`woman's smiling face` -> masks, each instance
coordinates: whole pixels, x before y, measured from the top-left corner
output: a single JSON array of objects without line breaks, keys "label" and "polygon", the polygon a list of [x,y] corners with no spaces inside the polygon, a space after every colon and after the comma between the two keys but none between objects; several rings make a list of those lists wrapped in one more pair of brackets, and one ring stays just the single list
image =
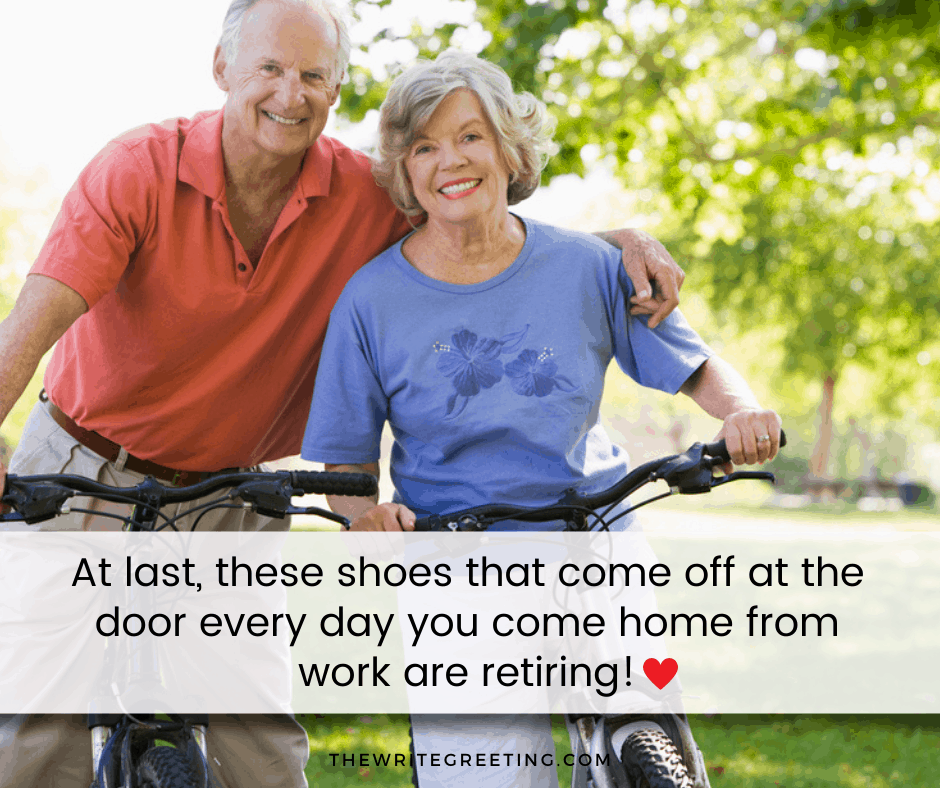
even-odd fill
[{"label": "woman's smiling face", "polygon": [[454,91],[442,100],[427,123],[417,134],[407,154],[406,169],[416,198],[431,222],[440,220],[457,223],[466,223],[492,216],[502,217],[508,213],[507,193],[510,174],[501,151],[496,132],[475,92],[462,88]]}]

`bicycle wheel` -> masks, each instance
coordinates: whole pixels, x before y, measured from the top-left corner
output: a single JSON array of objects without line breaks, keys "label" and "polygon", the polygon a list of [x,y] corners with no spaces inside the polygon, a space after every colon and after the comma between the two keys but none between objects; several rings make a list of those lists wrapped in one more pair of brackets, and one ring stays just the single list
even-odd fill
[{"label": "bicycle wheel", "polygon": [[138,788],[197,788],[197,783],[192,771],[189,761],[184,752],[173,747],[159,746],[147,750],[141,757],[137,765],[136,771]]},{"label": "bicycle wheel", "polygon": [[662,729],[657,726],[641,728],[632,733],[624,742],[621,752],[621,761],[634,783],[640,788],[693,788],[693,781],[674,743]]}]

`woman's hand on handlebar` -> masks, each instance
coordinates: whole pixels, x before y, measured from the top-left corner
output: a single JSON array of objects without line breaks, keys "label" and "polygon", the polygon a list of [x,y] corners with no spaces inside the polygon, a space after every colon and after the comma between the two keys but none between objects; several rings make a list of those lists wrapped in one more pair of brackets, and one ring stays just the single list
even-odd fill
[{"label": "woman's hand on handlebar", "polygon": [[[751,464],[761,464],[774,458],[780,447],[781,420],[779,415],[772,410],[756,409],[744,409],[730,414],[725,418],[723,427],[716,437],[724,439],[731,459],[734,465]],[[727,464],[720,468],[726,473],[731,473],[733,469],[733,464]]]},{"label": "woman's hand on handlebar", "polygon": [[374,507],[358,517],[352,522],[350,530],[360,532],[397,532],[414,530],[416,515],[405,506],[393,503],[384,503]]}]

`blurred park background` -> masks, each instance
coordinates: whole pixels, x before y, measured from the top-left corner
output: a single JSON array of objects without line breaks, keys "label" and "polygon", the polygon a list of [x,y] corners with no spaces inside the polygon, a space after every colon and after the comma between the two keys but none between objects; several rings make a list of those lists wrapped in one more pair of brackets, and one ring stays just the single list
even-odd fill
[{"label": "blurred park background", "polygon": [[[454,45],[500,63],[518,85],[545,100],[558,121],[558,152],[550,161],[542,190],[517,208],[521,214],[584,230],[638,227],[660,238],[688,273],[681,307],[707,340],[751,381],[762,402],[782,413],[791,444],[775,463],[779,487],[726,488],[706,501],[680,500],[676,507],[718,507],[710,516],[740,516],[936,530],[938,522],[935,491],[940,490],[940,243],[940,4],[933,0],[434,0],[358,0],[351,75],[328,133],[367,151],[374,142],[377,109],[395,69]],[[224,98],[211,81],[210,62],[228,0],[168,0],[160,5],[103,0],[83,4],[53,0],[5,8],[0,47],[6,109],[0,118],[0,313],[7,313],[71,181],[107,140],[137,125],[220,106]],[[939,770],[940,726],[936,718],[735,718],[696,719],[713,786],[843,786],[932,785]],[[677,399],[639,391],[616,370],[610,374],[603,418],[636,462],[713,435],[718,425]],[[409,771],[331,767],[327,752],[408,752],[407,719],[380,717],[319,718],[308,716],[313,755],[308,773],[312,785],[409,785]],[[12,447],[41,384],[38,377],[2,430]]]}]

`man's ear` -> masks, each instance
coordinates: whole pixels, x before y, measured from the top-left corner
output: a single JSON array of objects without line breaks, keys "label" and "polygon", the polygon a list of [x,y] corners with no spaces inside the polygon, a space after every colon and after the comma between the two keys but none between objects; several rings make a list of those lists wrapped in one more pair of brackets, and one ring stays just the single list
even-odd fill
[{"label": "man's ear", "polygon": [[213,65],[212,67],[213,77],[218,87],[224,92],[228,92],[229,87],[225,72],[227,68],[227,61],[221,46],[219,44],[215,50],[213,58]]},{"label": "man's ear", "polygon": [[339,98],[341,90],[341,82],[337,82],[333,88],[331,97],[330,106],[334,106]]}]

